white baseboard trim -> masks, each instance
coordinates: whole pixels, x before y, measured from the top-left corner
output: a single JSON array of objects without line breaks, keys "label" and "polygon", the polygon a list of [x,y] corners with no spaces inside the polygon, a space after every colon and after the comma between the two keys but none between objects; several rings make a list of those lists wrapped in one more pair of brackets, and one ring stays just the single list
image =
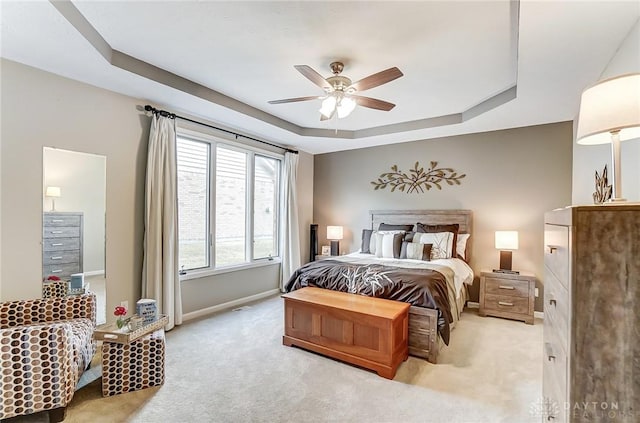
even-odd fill
[{"label": "white baseboard trim", "polygon": [[92,271],[84,272],[84,276],[86,277],[97,276],[104,276],[105,272],[104,270],[95,270],[97,271]]},{"label": "white baseboard trim", "polygon": [[276,288],[268,291],[231,301],[220,304],[184,314],[182,315],[183,321],[187,321],[228,309],[232,308],[251,302],[272,296],[280,292],[280,290]]},{"label": "white baseboard trim", "polygon": [[[479,309],[479,303],[477,302],[468,301],[466,307],[472,309]],[[544,313],[539,311],[534,311],[534,318],[544,319]]]}]

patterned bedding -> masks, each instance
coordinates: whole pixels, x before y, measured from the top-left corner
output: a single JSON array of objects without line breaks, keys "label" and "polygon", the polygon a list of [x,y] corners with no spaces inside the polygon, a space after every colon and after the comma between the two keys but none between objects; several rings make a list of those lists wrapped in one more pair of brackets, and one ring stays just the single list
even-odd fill
[{"label": "patterned bedding", "polygon": [[285,287],[287,292],[310,286],[406,302],[414,306],[434,309],[438,310],[438,329],[443,340],[448,346],[451,324],[458,316],[456,300],[456,287],[454,270],[450,267],[432,262],[417,262],[413,260],[388,260],[372,259],[357,255],[339,257],[309,263],[298,269],[292,276]]}]

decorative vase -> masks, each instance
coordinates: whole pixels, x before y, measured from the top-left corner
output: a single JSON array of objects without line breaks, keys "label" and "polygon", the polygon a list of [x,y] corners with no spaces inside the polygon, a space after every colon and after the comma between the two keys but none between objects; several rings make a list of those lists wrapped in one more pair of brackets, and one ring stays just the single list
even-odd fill
[{"label": "decorative vase", "polygon": [[120,329],[126,325],[126,320],[121,317],[118,317],[116,321],[116,326]]}]

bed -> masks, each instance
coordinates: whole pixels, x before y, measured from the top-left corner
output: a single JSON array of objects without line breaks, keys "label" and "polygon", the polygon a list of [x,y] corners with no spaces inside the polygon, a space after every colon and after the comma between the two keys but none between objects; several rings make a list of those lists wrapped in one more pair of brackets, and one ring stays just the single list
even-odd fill
[{"label": "bed", "polygon": [[[303,266],[294,273],[286,286],[287,292],[307,286],[312,286],[407,302],[411,304],[409,315],[409,353],[436,363],[441,344],[448,344],[450,332],[457,322],[468,297],[467,288],[473,281],[473,271],[468,265],[471,250],[472,212],[468,210],[374,210],[369,212],[371,220],[370,231],[377,230],[383,224],[387,228],[397,225],[411,225],[415,231],[404,231],[403,239],[410,240],[414,237],[417,222],[442,231],[451,225],[457,225],[457,235],[465,234],[466,247],[464,259],[454,257],[435,259],[427,261],[413,258],[380,257],[365,251],[309,263]],[[378,233],[387,235],[400,232],[397,228]],[[399,235],[392,235],[395,243]],[[457,249],[453,244],[454,255]]]}]

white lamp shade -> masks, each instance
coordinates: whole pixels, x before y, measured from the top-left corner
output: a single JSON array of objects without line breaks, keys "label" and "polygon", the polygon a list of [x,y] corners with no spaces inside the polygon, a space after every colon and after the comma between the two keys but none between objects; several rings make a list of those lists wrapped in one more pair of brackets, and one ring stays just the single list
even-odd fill
[{"label": "white lamp shade", "polygon": [[332,240],[339,240],[343,239],[343,227],[341,226],[327,226],[327,239]]},{"label": "white lamp shade", "polygon": [[342,118],[346,117],[355,109],[356,105],[356,101],[349,97],[343,97],[340,103],[337,108],[338,118]]},{"label": "white lamp shade", "polygon": [[580,108],[577,131],[577,143],[586,145],[611,143],[611,131],[620,131],[619,136],[621,141],[637,138],[640,138],[640,73],[620,76],[602,81],[584,91],[581,98]]},{"label": "white lamp shade", "polygon": [[495,248],[499,250],[518,250],[518,231],[495,231]]},{"label": "white lamp shade", "polygon": [[60,187],[50,186],[46,188],[45,196],[50,197],[61,197],[61,191]]},{"label": "white lamp shade", "polygon": [[334,95],[330,95],[322,101],[322,105],[320,110],[319,111],[321,114],[328,118],[330,118],[335,109],[337,100],[335,96]]}]

